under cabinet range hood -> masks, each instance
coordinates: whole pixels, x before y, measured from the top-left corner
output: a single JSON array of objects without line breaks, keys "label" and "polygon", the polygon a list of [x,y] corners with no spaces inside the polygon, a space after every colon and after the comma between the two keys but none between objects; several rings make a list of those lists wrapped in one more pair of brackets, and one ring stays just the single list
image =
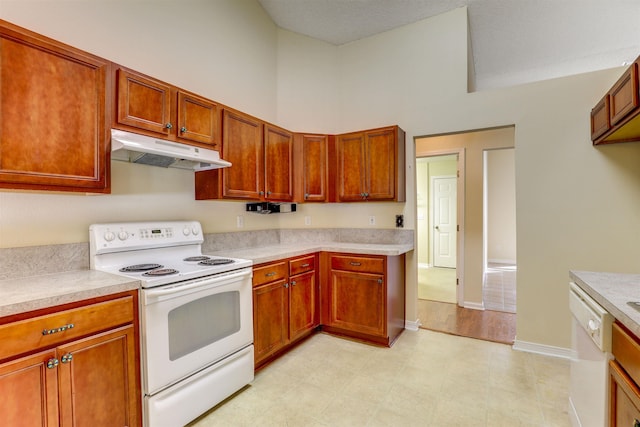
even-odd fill
[{"label": "under cabinet range hood", "polygon": [[155,138],[120,130],[111,129],[111,159],[162,167],[172,167],[197,171],[230,167],[231,163],[221,159],[218,151],[193,146]]}]

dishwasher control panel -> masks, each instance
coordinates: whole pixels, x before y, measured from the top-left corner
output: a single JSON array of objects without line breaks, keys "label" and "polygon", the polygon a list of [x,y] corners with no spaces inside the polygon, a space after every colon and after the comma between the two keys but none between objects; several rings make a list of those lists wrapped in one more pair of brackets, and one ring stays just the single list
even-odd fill
[{"label": "dishwasher control panel", "polygon": [[581,288],[575,282],[570,282],[569,301],[570,311],[578,323],[587,333],[600,350],[607,352],[611,352],[611,340],[613,316],[609,313],[601,306]]}]

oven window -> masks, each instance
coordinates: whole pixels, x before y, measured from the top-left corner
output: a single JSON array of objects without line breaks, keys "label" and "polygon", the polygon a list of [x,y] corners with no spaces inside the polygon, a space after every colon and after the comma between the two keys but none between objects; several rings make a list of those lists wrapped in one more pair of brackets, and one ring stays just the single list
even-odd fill
[{"label": "oven window", "polygon": [[239,331],[240,327],[240,294],[237,290],[207,296],[187,303],[170,311],[168,315],[169,341],[169,358],[173,361],[218,341]]}]

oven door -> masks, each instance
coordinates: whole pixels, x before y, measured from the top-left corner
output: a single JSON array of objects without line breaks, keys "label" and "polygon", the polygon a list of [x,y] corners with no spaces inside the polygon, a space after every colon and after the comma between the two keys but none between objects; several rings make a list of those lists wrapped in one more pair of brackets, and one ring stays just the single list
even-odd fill
[{"label": "oven door", "polygon": [[204,278],[182,282],[170,285],[142,290],[141,311],[143,366],[143,386],[145,395],[152,395],[173,384],[252,344],[253,340],[252,297],[252,270],[248,268]]}]

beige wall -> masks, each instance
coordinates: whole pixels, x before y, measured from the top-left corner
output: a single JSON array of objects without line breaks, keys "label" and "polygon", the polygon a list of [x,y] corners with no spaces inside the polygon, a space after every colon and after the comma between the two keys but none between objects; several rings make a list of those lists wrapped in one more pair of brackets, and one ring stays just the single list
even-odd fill
[{"label": "beige wall", "polygon": [[487,262],[512,263],[516,262],[516,216],[515,193],[515,162],[514,149],[486,150],[486,162],[485,173],[486,189],[485,200],[487,205],[485,211],[486,215],[485,219],[486,245],[485,251]]},{"label": "beige wall", "polygon": [[[570,268],[636,272],[640,223],[640,143],[595,148],[589,143],[589,110],[620,75],[620,68],[492,91],[467,93],[468,28],[465,8],[336,48],[276,28],[255,0],[177,1],[134,2],[121,0],[69,1],[0,1],[0,17],[126,65],[294,130],[337,132],[399,123],[407,133],[407,161],[408,195],[407,204],[305,205],[296,216],[245,216],[245,228],[304,227],[304,215],[311,215],[313,226],[366,227],[368,215],[377,215],[380,228],[392,228],[395,213],[405,213],[407,227],[415,229],[415,137],[515,124],[518,282],[518,340],[566,348],[570,342],[570,317],[567,305],[567,272]],[[235,230],[235,217],[243,212],[242,202],[193,202],[193,176],[185,171],[149,170],[142,165],[114,164],[114,194],[107,196],[90,196],[0,192],[0,247],[87,241],[87,226],[93,222],[125,219],[190,218],[202,221],[207,232]],[[408,254],[407,319],[416,320],[415,256]],[[464,297],[476,302],[480,298],[475,290]]]}]

